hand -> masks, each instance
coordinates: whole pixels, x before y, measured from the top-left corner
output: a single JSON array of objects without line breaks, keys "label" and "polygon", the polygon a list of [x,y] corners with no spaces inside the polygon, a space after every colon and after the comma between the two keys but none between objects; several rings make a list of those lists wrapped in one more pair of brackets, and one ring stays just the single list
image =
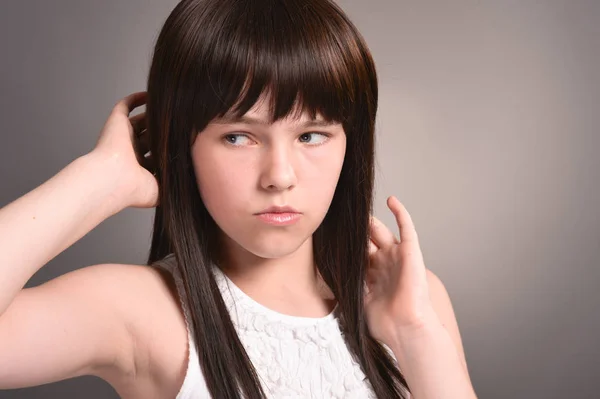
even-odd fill
[{"label": "hand", "polygon": [[365,308],[369,331],[373,337],[389,346],[396,344],[402,332],[420,329],[432,322],[439,322],[430,300],[426,270],[416,231],[410,215],[398,199],[392,196],[388,198],[387,204],[394,215],[399,228],[400,237],[399,241],[383,223],[373,216],[371,218],[369,249],[369,265],[367,270]]},{"label": "hand", "polygon": [[130,117],[129,114],[136,108],[146,103],[147,92],[136,92],[120,100],[114,107],[104,126],[96,145],[89,155],[94,159],[99,159],[110,173],[114,173],[118,183],[117,192],[127,206],[143,208],[149,208],[158,205],[158,183],[154,175],[155,168],[153,156],[149,152],[149,145],[146,127],[146,112]]}]

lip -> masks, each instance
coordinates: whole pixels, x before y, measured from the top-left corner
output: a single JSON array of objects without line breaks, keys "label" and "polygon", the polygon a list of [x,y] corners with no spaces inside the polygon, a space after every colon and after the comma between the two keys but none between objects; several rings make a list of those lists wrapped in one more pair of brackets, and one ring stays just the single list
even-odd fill
[{"label": "lip", "polygon": [[257,213],[256,215],[264,214],[268,213],[272,214],[277,213],[283,213],[298,214],[301,212],[298,212],[295,208],[288,206],[272,206],[270,207],[265,209]]},{"label": "lip", "polygon": [[261,213],[256,215],[261,221],[271,225],[280,226],[284,226],[291,225],[295,223],[300,219],[301,215],[300,213],[288,212],[269,212],[265,213]]}]

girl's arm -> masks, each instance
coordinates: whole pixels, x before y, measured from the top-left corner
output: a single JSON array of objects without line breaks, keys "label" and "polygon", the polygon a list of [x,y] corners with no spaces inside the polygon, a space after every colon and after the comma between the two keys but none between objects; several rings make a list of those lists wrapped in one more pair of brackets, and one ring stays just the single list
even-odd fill
[{"label": "girl's arm", "polygon": [[396,219],[400,235],[399,239],[373,215],[370,232],[369,253],[370,257],[367,278],[366,308],[369,331],[374,338],[386,344],[392,351],[415,399],[474,399],[476,395],[470,381],[457,322],[449,296],[441,280],[425,266],[419,240],[412,218],[402,203],[395,196],[389,196],[387,204]]},{"label": "girl's arm", "polygon": [[150,172],[140,165],[140,151],[146,150],[141,140],[135,141],[135,127],[143,124],[144,114],[129,118],[129,113],[136,107],[145,103],[145,93],[139,91],[118,102],[107,121],[94,150],[75,160],[46,182],[0,210],[0,389],[32,386],[87,374],[97,375],[108,380],[117,381],[118,375],[132,371],[133,336],[129,330],[136,305],[128,294],[133,283],[140,278],[133,265],[97,265],[78,269],[35,287],[23,289],[27,281],[48,262],[110,216],[129,206],[150,207],[157,203],[158,184]]},{"label": "girl's arm", "polygon": [[115,184],[109,176],[115,176],[109,171],[108,162],[103,163],[88,154],[75,160],[46,182],[0,210],[0,318],[17,294],[34,274],[52,259],[85,235],[104,220],[120,210],[114,194]]},{"label": "girl's arm", "polygon": [[113,183],[106,178],[107,174],[106,166],[85,157],[76,160],[45,183],[0,210],[0,390],[39,385],[87,374],[110,378],[110,374],[131,369],[131,338],[126,328],[125,318],[117,310],[125,274],[130,272],[125,269],[126,265],[98,265],[82,268],[65,274],[36,287],[23,289],[29,278],[49,261],[118,210],[117,202],[112,197]]},{"label": "girl's arm", "polygon": [[441,325],[427,325],[421,330],[409,333],[401,331],[398,342],[390,347],[393,352],[407,381],[412,393],[412,397],[416,399],[439,399],[443,398],[462,399],[472,399],[476,396],[456,347],[447,330]]},{"label": "girl's arm", "polygon": [[427,269],[427,279],[430,291],[430,296],[436,315],[430,322],[422,324],[419,328],[397,329],[396,337],[391,348],[407,381],[415,399],[426,399],[430,398],[441,399],[447,398],[451,399],[476,398],[469,375],[464,351],[457,321],[449,295],[442,281],[431,271]]}]

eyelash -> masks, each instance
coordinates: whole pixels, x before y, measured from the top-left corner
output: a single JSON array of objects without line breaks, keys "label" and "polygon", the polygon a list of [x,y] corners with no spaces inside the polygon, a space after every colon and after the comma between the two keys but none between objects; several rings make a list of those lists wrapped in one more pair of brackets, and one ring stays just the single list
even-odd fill
[{"label": "eyelash", "polygon": [[[323,136],[326,138],[323,142],[316,144],[306,144],[313,147],[316,147],[324,144],[328,142],[328,140],[331,136],[332,135],[321,132],[307,132],[309,133],[304,133],[299,136],[301,137],[307,135],[313,135],[315,134]],[[237,134],[231,133],[223,136],[223,141],[227,144],[234,147],[241,147],[241,145],[238,145],[230,143],[230,142],[226,140],[231,137],[242,136],[249,138],[250,137],[246,134]]]}]

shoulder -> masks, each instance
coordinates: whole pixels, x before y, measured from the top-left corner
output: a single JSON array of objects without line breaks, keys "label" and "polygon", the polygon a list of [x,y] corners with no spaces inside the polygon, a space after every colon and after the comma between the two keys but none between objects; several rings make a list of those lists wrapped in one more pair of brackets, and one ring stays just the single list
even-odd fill
[{"label": "shoulder", "polygon": [[[100,285],[106,287],[103,297],[107,298],[107,303],[122,321],[129,335],[128,345],[120,351],[122,360],[118,363],[125,366],[118,369],[100,371],[97,375],[111,384],[122,397],[152,397],[175,396],[185,375],[187,363],[187,329],[177,291],[172,278],[168,272],[147,265],[123,264],[95,265],[95,278],[100,279]],[[158,390],[163,394],[157,396]]]},{"label": "shoulder", "polygon": [[443,282],[434,272],[429,269],[426,269],[430,298],[437,315],[451,337],[457,349],[466,369],[466,361],[460,331],[451,300],[448,292]]}]

